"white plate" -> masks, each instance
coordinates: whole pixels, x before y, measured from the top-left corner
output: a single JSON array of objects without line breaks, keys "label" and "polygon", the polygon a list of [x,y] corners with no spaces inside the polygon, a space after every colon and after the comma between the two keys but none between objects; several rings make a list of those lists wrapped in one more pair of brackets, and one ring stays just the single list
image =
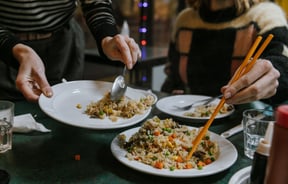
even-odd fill
[{"label": "white plate", "polygon": [[[210,175],[220,172],[228,168],[234,164],[237,159],[238,154],[236,149],[232,143],[228,140],[210,131],[211,140],[217,141],[220,149],[220,153],[218,158],[212,163],[206,166],[201,170],[195,169],[187,169],[170,171],[169,169],[157,169],[153,167],[137,161],[132,160],[128,160],[125,156],[127,151],[119,147],[118,137],[116,136],[113,140],[111,144],[111,149],[112,153],[120,162],[129,167],[142,172],[154,175],[169,177],[183,178],[192,177],[198,177]],[[136,127],[125,131],[120,134],[126,134],[126,140],[128,140],[133,134],[137,132],[140,127]],[[194,128],[193,126],[188,128]]]},{"label": "white plate", "polygon": [[[84,113],[86,106],[92,102],[95,102],[101,99],[107,92],[111,90],[112,83],[108,82],[98,81],[82,80],[84,81],[75,81],[60,83],[52,87],[54,94],[52,98],[48,98],[43,95],[40,96],[39,103],[40,107],[46,114],[55,119],[63,123],[74,126],[79,127],[93,129],[109,129],[120,128],[130,126],[135,124],[141,121],[147,117],[151,111],[150,107],[145,113],[138,115],[128,119],[123,118],[119,118],[116,122],[112,122],[108,117],[104,119],[92,118],[85,114]],[[153,95],[155,99],[155,103],[157,100],[157,96],[150,92],[142,90],[132,88],[128,87],[125,95],[129,98],[137,100],[148,95]],[[77,104],[79,104],[83,107],[81,109],[77,108]]]},{"label": "white plate", "polygon": [[250,178],[251,166],[247,166],[249,167],[246,167],[240,170],[233,175],[230,179],[228,184],[249,184],[250,182]]},{"label": "white plate", "polygon": [[[210,96],[196,95],[175,95],[173,96],[165,97],[159,100],[156,104],[157,109],[169,115],[180,118],[186,120],[207,120],[210,118],[208,117],[197,117],[185,116],[184,113],[187,112],[191,112],[194,110],[193,106],[190,110],[186,111],[184,111],[180,110],[175,107],[176,106],[182,107],[190,104],[196,101],[204,99],[210,98]],[[223,118],[228,116],[232,114],[234,111],[234,107],[233,110],[229,111],[229,112],[224,114],[220,114],[215,117],[215,119]],[[220,99],[216,99],[210,104],[215,104],[217,105],[219,103]],[[199,105],[201,104],[200,102]]]}]

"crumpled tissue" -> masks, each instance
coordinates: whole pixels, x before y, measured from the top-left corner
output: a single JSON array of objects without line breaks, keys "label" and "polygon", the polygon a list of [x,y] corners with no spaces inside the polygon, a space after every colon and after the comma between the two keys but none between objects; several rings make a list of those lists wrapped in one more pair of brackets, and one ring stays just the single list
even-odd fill
[{"label": "crumpled tissue", "polygon": [[44,132],[51,132],[51,130],[47,129],[45,126],[40,123],[36,122],[32,115],[29,113],[27,114],[18,115],[14,117],[14,121],[12,130],[13,132],[24,133],[28,133],[33,131]]}]

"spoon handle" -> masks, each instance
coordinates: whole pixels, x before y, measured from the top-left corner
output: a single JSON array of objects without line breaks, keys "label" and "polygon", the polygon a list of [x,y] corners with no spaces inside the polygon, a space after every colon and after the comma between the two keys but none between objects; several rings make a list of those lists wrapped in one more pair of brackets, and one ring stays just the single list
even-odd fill
[{"label": "spoon handle", "polygon": [[240,124],[226,131],[221,134],[222,137],[227,138],[243,130],[243,127],[241,122]]},{"label": "spoon handle", "polygon": [[127,68],[125,64],[122,75],[125,76],[126,74]]}]

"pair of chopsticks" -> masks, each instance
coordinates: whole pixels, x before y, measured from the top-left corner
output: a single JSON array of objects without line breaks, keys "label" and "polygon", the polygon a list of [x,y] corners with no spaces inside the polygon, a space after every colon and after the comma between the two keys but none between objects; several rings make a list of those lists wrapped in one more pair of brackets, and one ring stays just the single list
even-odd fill
[{"label": "pair of chopsticks", "polygon": [[[272,40],[273,36],[271,33],[266,39],[254,56],[253,58],[252,56],[262,39],[262,37],[258,36],[250,49],[247,54],[244,60],[237,70],[234,76],[230,81],[229,84],[231,84],[238,80],[239,78],[251,70],[251,69],[264,50],[270,42]],[[186,160],[190,160],[190,159],[200,143],[200,142],[208,130],[213,121],[220,110],[223,106],[225,102],[225,100],[224,96],[223,96],[217,106],[213,113],[205,125],[200,131],[196,138],[193,141],[193,145],[186,159]]]}]

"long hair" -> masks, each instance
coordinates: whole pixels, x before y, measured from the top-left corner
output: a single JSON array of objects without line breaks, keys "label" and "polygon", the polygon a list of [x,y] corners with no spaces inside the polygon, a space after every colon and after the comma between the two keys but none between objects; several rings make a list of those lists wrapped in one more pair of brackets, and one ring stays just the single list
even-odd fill
[{"label": "long hair", "polygon": [[[255,4],[266,1],[268,0],[234,0],[235,2],[235,6],[237,10],[237,13],[240,14],[247,11],[249,9]],[[196,10],[198,10],[202,2],[206,1],[207,3],[207,0],[187,0],[187,2],[188,6],[189,6],[195,9]]]}]

